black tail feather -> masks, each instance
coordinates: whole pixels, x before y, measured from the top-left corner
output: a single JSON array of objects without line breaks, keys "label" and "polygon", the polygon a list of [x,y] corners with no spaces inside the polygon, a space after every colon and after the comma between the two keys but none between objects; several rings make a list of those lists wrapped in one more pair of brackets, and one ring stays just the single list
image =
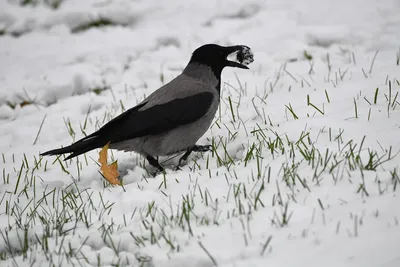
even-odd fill
[{"label": "black tail feather", "polygon": [[106,143],[99,138],[95,136],[88,136],[84,138],[69,146],[61,148],[48,151],[40,154],[41,156],[54,155],[59,155],[67,153],[73,153],[70,155],[66,158],[63,160],[67,160],[70,159],[87,152],[94,149],[99,148],[105,145]]}]

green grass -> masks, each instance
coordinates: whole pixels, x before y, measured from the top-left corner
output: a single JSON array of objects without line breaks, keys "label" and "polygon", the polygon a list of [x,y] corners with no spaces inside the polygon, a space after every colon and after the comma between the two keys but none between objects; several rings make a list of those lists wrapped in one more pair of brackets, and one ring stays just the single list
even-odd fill
[{"label": "green grass", "polygon": [[[218,225],[225,221],[246,216],[258,210],[273,207],[274,211],[270,221],[270,225],[281,228],[289,226],[294,212],[291,208],[292,199],[296,199],[297,192],[304,190],[308,192],[330,177],[334,183],[342,181],[344,173],[358,171],[375,171],[389,161],[393,160],[398,155],[390,151],[383,154],[363,147],[364,138],[359,144],[350,139],[339,151],[328,149],[321,151],[312,144],[315,139],[310,132],[302,132],[295,141],[282,134],[260,127],[251,132],[252,143],[250,143],[242,159],[232,158],[228,151],[230,144],[229,138],[214,140],[214,150],[208,159],[218,166],[225,166],[229,169],[226,178],[228,184],[226,196],[213,196],[207,187],[197,184],[184,195],[176,206],[171,203],[167,209],[159,207],[157,203],[153,201],[141,208],[136,208],[129,219],[124,216],[124,224],[102,222],[99,230],[107,246],[118,255],[121,249],[117,243],[112,240],[113,233],[139,219],[141,227],[141,234],[131,232],[132,241],[138,248],[153,245],[169,247],[170,253],[179,253],[182,249],[183,245],[171,230],[178,228],[192,236],[196,235],[195,229],[199,226]],[[2,214],[7,216],[9,223],[7,232],[1,232],[1,237],[6,244],[6,249],[0,252],[1,259],[23,256],[27,261],[29,253],[43,253],[52,262],[51,255],[57,251],[65,260],[74,261],[82,256],[81,248],[65,250],[64,243],[67,237],[73,235],[77,225],[81,224],[89,230],[97,224],[98,219],[110,214],[117,203],[106,201],[103,193],[98,192],[95,199],[93,190],[80,188],[79,183],[74,182],[62,189],[52,188],[37,192],[36,185],[39,173],[46,172],[46,160],[29,159],[25,156],[15,174],[3,174],[4,184],[9,175],[17,175],[17,181],[12,191],[8,191],[1,196]],[[239,178],[232,167],[242,161],[254,175],[249,181],[231,183]],[[65,176],[72,176],[81,165],[65,164],[58,160],[51,164],[51,169],[61,169]],[[271,187],[271,172],[277,173],[275,194],[270,203],[265,196],[271,194],[265,189]],[[353,185],[356,192],[367,197],[370,190],[365,182],[361,181]],[[282,158],[286,158],[280,170],[271,168],[267,163],[272,158]],[[20,233],[20,242],[18,246],[13,245],[8,241],[10,232]],[[222,214],[218,207],[218,200],[225,199],[226,204],[233,205]],[[211,252],[200,241],[199,245],[213,264],[216,259]],[[392,169],[393,191],[400,182],[397,169]],[[272,244],[270,235],[259,250],[262,256]],[[313,177],[306,177],[298,166],[306,166],[314,172]],[[33,226],[41,225],[44,231],[40,235],[33,233]],[[214,207],[208,213],[200,212],[204,207]],[[290,189],[291,194],[288,199],[282,192]],[[53,247],[49,247],[50,240],[57,240]],[[244,235],[244,243],[248,242],[249,236]],[[325,210],[324,204],[319,200],[319,206]],[[3,161],[7,161],[10,157],[4,154]],[[389,189],[381,188],[380,192],[385,193]],[[163,189],[168,189],[165,179]],[[359,230],[355,229],[353,235],[357,235]],[[204,165],[199,169],[208,169]],[[82,239],[82,246],[87,242]],[[141,261],[152,261],[147,258]],[[18,202],[25,203],[22,207]]]},{"label": "green grass", "polygon": [[[122,232],[129,234],[129,241],[138,248],[153,246],[165,249],[170,255],[184,251],[187,244],[193,239],[214,266],[218,266],[218,257],[202,240],[200,228],[224,225],[228,223],[238,222],[242,225],[244,247],[248,246],[252,239],[250,222],[256,212],[268,211],[271,216],[265,218],[265,224],[271,228],[287,228],[291,226],[299,203],[309,194],[324,185],[335,186],[344,182],[358,197],[367,198],[375,191],[382,195],[396,192],[400,182],[398,166],[392,166],[398,159],[398,151],[393,151],[390,146],[377,151],[366,145],[367,135],[354,140],[344,129],[337,129],[329,125],[316,129],[307,126],[283,130],[280,124],[299,123],[301,118],[306,118],[309,111],[325,116],[331,115],[324,105],[333,105],[339,96],[332,90],[317,88],[322,100],[317,102],[306,78],[299,78],[282,68],[275,79],[267,83],[258,95],[247,96],[247,85],[237,78],[237,85],[228,85],[234,92],[222,99],[220,109],[211,127],[214,134],[208,140],[213,146],[213,151],[191,157],[188,163],[186,176],[171,171],[154,179],[147,175],[127,188],[110,187],[104,182],[104,190],[92,189],[82,181],[82,174],[91,175],[93,180],[102,179],[96,172],[87,173],[88,166],[96,164],[83,155],[72,161],[63,162],[62,157],[50,158],[2,153],[0,161],[11,166],[2,168],[3,187],[7,188],[0,197],[0,214],[7,218],[7,228],[0,231],[0,237],[6,245],[4,250],[0,251],[0,260],[21,258],[28,263],[30,254],[44,254],[51,266],[61,266],[60,261],[56,261],[54,255],[78,266],[80,261],[88,262],[83,247],[90,246],[87,237],[80,239],[80,247],[72,247],[67,240],[78,237],[80,231],[97,230],[104,244],[122,261],[123,245],[115,238]],[[349,117],[372,121],[371,111],[384,107],[389,116],[399,104],[396,83],[389,80],[386,85],[376,89],[373,95],[350,97],[345,101],[350,101]],[[80,124],[65,117],[65,130],[73,141],[80,131],[84,135],[100,127],[125,108],[122,100],[114,99],[121,102],[117,109],[109,109],[94,116],[89,108]],[[109,194],[124,195],[149,188],[160,192],[160,200],[152,200],[123,213],[123,220],[116,222],[113,217],[113,209],[120,209],[121,203],[110,200]],[[286,114],[270,113],[270,95],[278,90],[293,92],[279,86],[282,73],[286,73],[298,89],[304,90],[301,100],[294,107],[289,103],[277,108]],[[334,70],[329,58],[328,65],[329,78],[324,81],[338,88],[349,76],[349,70]],[[259,255],[264,256],[272,250],[275,237],[268,232],[259,247]],[[59,175],[62,180],[71,180],[61,187],[46,186],[44,179],[49,173]],[[354,215],[349,233],[353,238],[360,235],[360,218]],[[326,212],[330,207],[325,198],[315,198],[316,209]],[[135,259],[141,264],[152,264],[152,257],[138,254]],[[46,119],[45,115],[35,130],[34,145],[39,140],[42,127]],[[171,190],[178,184],[185,184],[185,190],[180,194],[172,195]],[[370,181],[371,173],[376,177],[388,176],[389,183]],[[220,181],[220,193],[216,195],[209,181]],[[97,95],[111,88],[99,86],[91,90]],[[252,109],[254,117],[248,118],[244,112],[245,108]],[[18,235],[17,245],[9,241],[12,235]],[[96,260],[100,266],[104,260],[100,254]],[[340,232],[341,222],[337,221],[336,234]],[[373,70],[375,56],[368,73]],[[180,238],[183,232],[186,238],[185,242]],[[368,110],[368,116],[361,112]]]},{"label": "green grass", "polygon": [[71,29],[71,32],[74,33],[80,33],[88,30],[92,28],[100,28],[112,26],[123,25],[118,23],[110,19],[102,17],[98,17],[100,18],[94,19],[92,20],[77,26],[76,27]]},{"label": "green grass", "polygon": [[53,9],[58,9],[64,0],[20,0],[20,5],[23,6],[36,6],[40,4],[42,4],[49,7]]}]

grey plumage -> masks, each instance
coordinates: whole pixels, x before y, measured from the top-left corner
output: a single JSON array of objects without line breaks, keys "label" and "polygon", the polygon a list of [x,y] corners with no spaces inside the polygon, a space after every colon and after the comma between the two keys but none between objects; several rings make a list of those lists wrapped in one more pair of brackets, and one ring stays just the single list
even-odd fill
[{"label": "grey plumage", "polygon": [[[247,68],[245,65],[227,60],[227,56],[235,52],[241,52],[247,46],[239,46],[223,47],[216,45],[204,45],[194,51],[190,61],[182,73],[174,79],[151,94],[139,104],[113,119],[97,131],[69,146],[45,152],[41,155],[54,155],[68,153],[73,153],[65,159],[71,158],[109,143],[112,149],[128,151],[134,151],[146,157],[150,164],[161,170],[163,169],[154,157],[170,155],[179,152],[186,151],[179,164],[186,159],[192,151],[206,151],[208,147],[204,146],[197,146],[196,143],[204,134],[208,130],[218,108],[219,103],[220,83],[221,72],[225,66]],[[252,54],[248,53],[251,57],[250,64],[253,60]]]}]

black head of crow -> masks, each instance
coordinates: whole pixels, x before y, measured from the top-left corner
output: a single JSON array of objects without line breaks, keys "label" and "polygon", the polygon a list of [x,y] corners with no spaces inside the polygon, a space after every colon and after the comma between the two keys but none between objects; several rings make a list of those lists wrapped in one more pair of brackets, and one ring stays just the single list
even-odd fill
[{"label": "black head of crow", "polygon": [[212,147],[196,145],[197,141],[208,129],[218,108],[221,76],[222,71],[226,66],[248,69],[247,65],[253,62],[253,55],[249,47],[243,45],[229,46],[225,47],[214,44],[208,44],[200,47],[194,51],[188,64],[181,74],[154,92],[136,106],[126,111],[110,121],[97,131],[66,147],[45,152],[40,155],[57,155],[67,153],[71,153],[66,159],[72,158],[91,150],[102,147],[108,143],[112,149],[127,151],[134,151],[146,157],[149,163],[160,170],[164,170],[156,158],[176,153],[185,152],[179,161],[178,167],[186,160],[192,151],[199,151],[203,152],[208,150]]},{"label": "black head of crow", "polygon": [[[200,47],[194,51],[191,58],[189,63],[197,63],[206,65],[210,66],[216,76],[220,76],[222,71],[226,67],[236,67],[244,69],[248,69],[248,67],[241,62],[239,56],[246,52],[249,53],[246,57],[251,58],[250,64],[253,60],[253,56],[247,46],[240,45],[223,47],[215,44],[208,44]],[[229,60],[228,57],[233,54],[236,54],[239,62]]]}]

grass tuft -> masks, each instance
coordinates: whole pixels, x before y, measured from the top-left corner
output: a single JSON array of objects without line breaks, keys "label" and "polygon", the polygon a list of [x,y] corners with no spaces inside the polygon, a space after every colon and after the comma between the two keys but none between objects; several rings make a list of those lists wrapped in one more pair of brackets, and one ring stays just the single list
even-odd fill
[{"label": "grass tuft", "polygon": [[71,29],[71,32],[74,33],[80,33],[88,30],[92,28],[102,28],[111,26],[115,26],[119,25],[124,26],[123,24],[120,24],[107,18],[101,17],[92,20],[77,26],[76,27]]}]

